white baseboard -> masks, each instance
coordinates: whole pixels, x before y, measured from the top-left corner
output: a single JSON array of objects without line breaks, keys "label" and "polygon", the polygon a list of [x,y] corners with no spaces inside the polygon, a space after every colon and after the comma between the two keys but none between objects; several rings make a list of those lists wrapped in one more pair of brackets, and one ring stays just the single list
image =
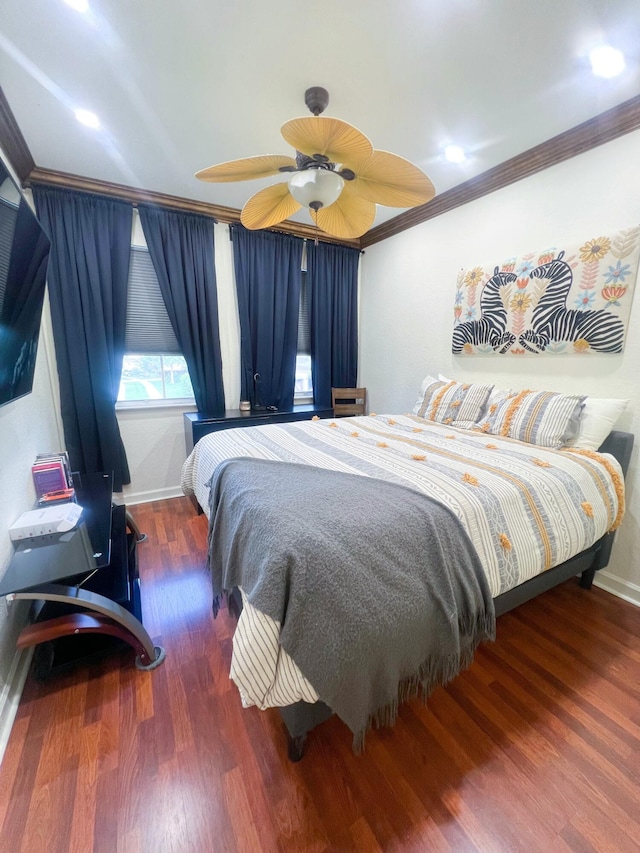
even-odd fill
[{"label": "white baseboard", "polygon": [[184,494],[179,486],[173,486],[160,489],[151,490],[127,493],[119,493],[114,495],[114,503],[125,503],[127,506],[161,500],[179,497],[184,497]]},{"label": "white baseboard", "polygon": [[640,607],[640,586],[624,580],[603,570],[599,570],[595,575],[594,584],[595,585],[635,605]]},{"label": "white baseboard", "polygon": [[10,668],[8,680],[0,694],[0,765],[3,758],[15,718],[34,650],[34,646],[16,651]]}]

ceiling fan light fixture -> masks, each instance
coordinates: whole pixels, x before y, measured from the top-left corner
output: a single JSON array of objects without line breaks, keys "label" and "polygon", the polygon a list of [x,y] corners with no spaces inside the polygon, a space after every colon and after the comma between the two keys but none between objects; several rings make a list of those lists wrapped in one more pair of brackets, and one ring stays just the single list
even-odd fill
[{"label": "ceiling fan light fixture", "polygon": [[290,193],[297,202],[306,207],[316,210],[329,206],[335,202],[341,194],[344,184],[343,178],[335,172],[327,169],[313,168],[293,174],[288,183]]}]

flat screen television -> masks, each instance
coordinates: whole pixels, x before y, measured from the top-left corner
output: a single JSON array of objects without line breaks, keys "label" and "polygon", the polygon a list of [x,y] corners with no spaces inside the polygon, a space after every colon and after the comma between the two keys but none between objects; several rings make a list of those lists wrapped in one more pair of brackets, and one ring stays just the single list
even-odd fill
[{"label": "flat screen television", "polygon": [[5,164],[0,160],[0,406],[25,395],[32,391],[43,304],[50,244],[48,238],[26,200],[12,178]]}]

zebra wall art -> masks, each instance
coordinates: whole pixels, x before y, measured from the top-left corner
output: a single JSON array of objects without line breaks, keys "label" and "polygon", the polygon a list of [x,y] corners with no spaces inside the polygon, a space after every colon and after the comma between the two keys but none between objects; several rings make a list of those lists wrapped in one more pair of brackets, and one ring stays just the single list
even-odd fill
[{"label": "zebra wall art", "polygon": [[534,268],[529,274],[532,279],[547,279],[549,283],[537,303],[533,313],[530,326],[519,338],[519,342],[526,350],[536,353],[544,351],[550,342],[583,343],[583,348],[589,347],[592,351],[614,353],[622,351],[625,330],[622,321],[606,309],[594,310],[581,310],[567,308],[566,302],[573,282],[573,272],[569,264],[563,260],[564,252],[560,252],[558,258]]},{"label": "zebra wall art", "polygon": [[617,354],[623,351],[640,259],[640,226],[636,225],[609,235],[592,237],[572,246],[567,244],[510,258],[499,265],[469,267],[460,271],[457,278],[451,352],[461,356],[503,354],[532,357],[575,355],[581,356]]},{"label": "zebra wall art", "polygon": [[452,349],[453,353],[460,353],[467,344],[477,345],[489,344],[495,351],[506,353],[515,341],[515,335],[507,331],[507,314],[501,291],[507,285],[514,282],[517,277],[514,273],[501,271],[496,265],[493,275],[486,283],[482,291],[480,299],[480,319],[462,322],[454,328]]}]

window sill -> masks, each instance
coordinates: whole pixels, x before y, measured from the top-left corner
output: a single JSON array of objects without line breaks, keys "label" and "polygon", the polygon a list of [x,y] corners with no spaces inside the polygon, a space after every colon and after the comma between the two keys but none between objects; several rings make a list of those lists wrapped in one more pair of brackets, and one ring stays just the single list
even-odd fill
[{"label": "window sill", "polygon": [[[117,402],[115,406],[116,412],[137,411],[144,411],[168,408],[173,409],[183,409],[196,408],[196,404],[194,398],[180,398],[178,399],[160,399],[132,401],[123,401]],[[313,396],[294,396],[294,406],[301,405],[314,405],[314,400]]]},{"label": "window sill", "polygon": [[144,411],[162,409],[179,409],[183,410],[196,407],[195,399],[181,398],[179,399],[144,400],[134,401],[121,401],[116,403],[116,412],[131,411]]}]

